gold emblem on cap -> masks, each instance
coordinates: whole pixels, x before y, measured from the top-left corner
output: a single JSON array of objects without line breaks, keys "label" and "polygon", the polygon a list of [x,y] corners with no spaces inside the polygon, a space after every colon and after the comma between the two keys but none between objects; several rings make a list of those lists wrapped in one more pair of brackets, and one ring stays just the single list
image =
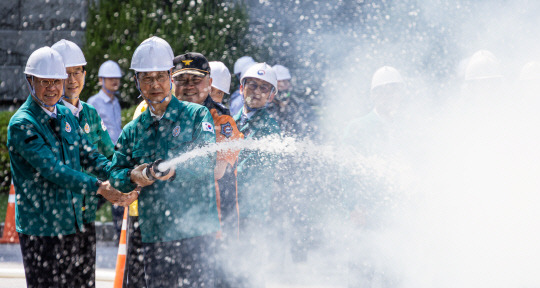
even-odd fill
[{"label": "gold emblem on cap", "polygon": [[185,65],[189,66],[190,64],[193,60],[182,60],[182,61]]}]

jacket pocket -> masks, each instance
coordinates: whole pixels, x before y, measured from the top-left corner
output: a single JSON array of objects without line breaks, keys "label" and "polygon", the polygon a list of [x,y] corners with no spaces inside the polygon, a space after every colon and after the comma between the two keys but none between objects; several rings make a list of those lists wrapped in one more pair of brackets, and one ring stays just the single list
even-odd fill
[{"label": "jacket pocket", "polygon": [[80,139],[75,133],[69,133],[71,134],[64,135],[63,139],[64,143],[63,152],[64,163],[70,167],[76,169],[74,170],[78,170],[81,168],[80,157],[79,149]]}]

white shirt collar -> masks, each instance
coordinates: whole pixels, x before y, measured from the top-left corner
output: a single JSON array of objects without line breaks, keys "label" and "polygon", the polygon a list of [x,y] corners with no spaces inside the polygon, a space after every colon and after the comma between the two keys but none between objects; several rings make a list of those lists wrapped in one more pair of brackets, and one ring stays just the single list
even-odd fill
[{"label": "white shirt collar", "polygon": [[99,94],[98,92],[98,97],[99,97],[107,103],[110,102],[111,102],[117,97],[113,97],[113,99],[107,95],[103,89],[104,88],[100,89]]},{"label": "white shirt collar", "polygon": [[53,116],[50,116],[54,113],[56,116],[57,114],[57,109],[55,104],[54,109],[54,111],[50,111],[47,109],[41,106],[40,106],[47,114],[48,115],[51,117]]},{"label": "white shirt collar", "polygon": [[69,108],[73,115],[78,118],[80,113],[81,110],[82,112],[83,107],[80,100],[78,101],[78,105],[77,107],[68,102],[63,99],[62,100],[63,104],[68,108]]},{"label": "white shirt collar", "polygon": [[246,113],[246,111],[245,107],[246,106],[242,107],[242,114],[246,115],[249,120],[257,111],[253,111]]},{"label": "white shirt collar", "polygon": [[151,107],[146,108],[148,109],[151,115],[154,119],[158,121],[161,120],[164,114],[161,115],[157,115],[153,113]]}]

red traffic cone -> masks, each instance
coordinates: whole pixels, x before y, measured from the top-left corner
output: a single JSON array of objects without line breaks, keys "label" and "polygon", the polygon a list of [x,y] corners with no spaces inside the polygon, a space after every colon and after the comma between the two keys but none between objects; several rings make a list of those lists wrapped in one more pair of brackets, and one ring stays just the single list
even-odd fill
[{"label": "red traffic cone", "polygon": [[18,234],[16,231],[15,218],[15,191],[14,186],[12,181],[10,188],[8,204],[6,215],[3,232],[3,236],[0,240],[0,244],[11,243],[19,243],[19,239]]},{"label": "red traffic cone", "polygon": [[127,247],[126,246],[126,238],[127,220],[128,210],[129,209],[125,208],[123,217],[121,234],[120,234],[118,254],[117,258],[116,269],[116,273],[114,283],[114,288],[122,288],[123,284],[124,274],[126,262]]}]

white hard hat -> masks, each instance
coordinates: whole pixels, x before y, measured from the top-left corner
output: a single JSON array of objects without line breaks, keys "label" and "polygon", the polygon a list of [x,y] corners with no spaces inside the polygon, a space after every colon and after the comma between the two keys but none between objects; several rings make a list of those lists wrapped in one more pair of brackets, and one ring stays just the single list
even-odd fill
[{"label": "white hard hat", "polygon": [[243,56],[236,61],[234,65],[234,74],[237,74],[245,72],[250,66],[256,63],[252,57],[250,56]]},{"label": "white hard hat", "polygon": [[57,79],[66,79],[68,78],[62,57],[57,51],[47,46],[45,46],[34,51],[28,58],[24,73],[30,75],[42,78]]},{"label": "white hard hat", "polygon": [[173,60],[171,56],[171,52],[170,45],[160,38],[156,37],[151,38],[146,40],[138,46],[133,55],[130,68],[138,72],[165,71],[170,70],[173,66]]},{"label": "white hard hat", "polygon": [[210,68],[210,76],[213,80],[212,81],[212,86],[224,92],[225,93],[229,94],[229,92],[231,81],[231,75],[228,69],[223,62],[216,61],[209,62]]},{"label": "white hard hat", "polygon": [[398,70],[392,67],[388,66],[384,66],[380,68],[374,73],[374,74],[372,78],[371,85],[371,90],[372,90],[377,87],[380,86],[393,83],[399,83],[403,84],[405,82],[404,81],[401,75]]},{"label": "white hard hat", "polygon": [[467,65],[465,72],[465,81],[477,80],[498,78],[502,78],[501,68],[499,62],[492,52],[485,50],[479,50],[472,56]]},{"label": "white hard hat", "polygon": [[524,66],[521,70],[519,77],[519,80],[523,81],[536,80],[540,80],[540,63],[535,61],[533,61],[524,65]]},{"label": "white hard hat", "polygon": [[159,42],[164,45],[168,48],[168,52],[170,56],[171,60],[175,58],[174,53],[169,43],[165,40],[157,36],[152,36],[152,37],[145,39],[141,44],[141,45],[150,41],[155,41]]},{"label": "white hard hat", "polygon": [[290,80],[292,77],[289,71],[289,69],[284,66],[277,64],[272,67],[274,70],[276,74],[278,82],[279,81],[286,80]]},{"label": "white hard hat", "polygon": [[63,39],[51,46],[51,48],[57,51],[62,57],[66,68],[70,67],[83,66],[87,64],[84,56],[82,51],[78,45],[73,42]]},{"label": "white hard hat", "polygon": [[115,61],[109,60],[108,60],[101,65],[98,72],[98,77],[109,78],[121,78],[122,76],[122,72],[120,67]]},{"label": "white hard hat", "polygon": [[268,65],[265,63],[257,63],[253,65],[244,73],[243,73],[242,77],[240,81],[242,83],[245,78],[255,78],[263,80],[273,85],[277,93],[278,88],[277,87],[277,78],[275,72],[272,68],[272,67]]}]

